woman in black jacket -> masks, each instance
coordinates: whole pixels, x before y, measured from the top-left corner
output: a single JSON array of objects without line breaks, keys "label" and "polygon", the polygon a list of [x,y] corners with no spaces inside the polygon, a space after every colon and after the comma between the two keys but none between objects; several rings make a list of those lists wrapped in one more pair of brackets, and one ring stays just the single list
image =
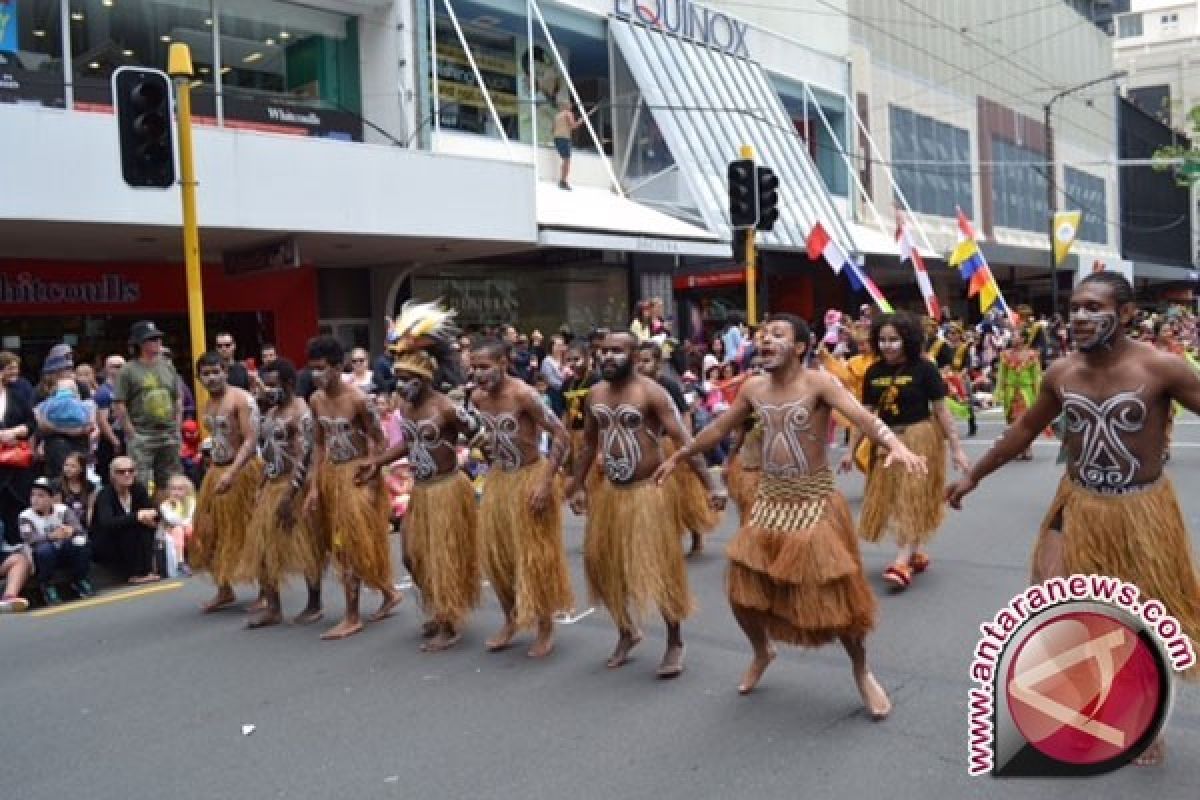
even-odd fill
[{"label": "woman in black jacket", "polygon": [[98,494],[95,501],[92,526],[93,549],[101,554],[130,584],[142,584],[156,581],[161,578],[154,570],[154,540],[159,514],[145,486],[135,481],[135,467],[132,459],[122,456],[113,460],[110,469],[111,481]]},{"label": "woman in black jacket", "polygon": [[[23,442],[27,444],[37,431],[36,420],[29,395],[20,390],[19,360],[12,352],[0,352],[0,447],[11,448]],[[0,520],[3,524],[4,535],[9,544],[17,544],[21,542],[17,526],[17,519],[21,511],[28,507],[31,485],[37,474],[31,463],[29,467],[15,466],[0,466]]]}]

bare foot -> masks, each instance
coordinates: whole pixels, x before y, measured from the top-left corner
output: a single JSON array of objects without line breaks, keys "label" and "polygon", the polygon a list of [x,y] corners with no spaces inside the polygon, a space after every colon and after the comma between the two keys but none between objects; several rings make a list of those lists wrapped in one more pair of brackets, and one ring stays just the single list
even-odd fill
[{"label": "bare foot", "polygon": [[402,593],[394,589],[389,589],[384,595],[383,601],[379,609],[372,615],[368,618],[372,622],[377,622],[392,616],[395,608],[400,605],[404,598]]},{"label": "bare foot", "polygon": [[1133,762],[1134,766],[1147,767],[1159,766],[1163,763],[1165,756],[1165,739],[1162,736],[1153,743],[1138,757]]},{"label": "bare foot", "polygon": [[683,643],[676,645],[668,645],[662,661],[656,672],[656,676],[661,679],[669,679],[677,677],[684,671],[684,658],[686,647]]},{"label": "bare foot", "polygon": [[552,623],[548,625],[540,627],[535,642],[527,653],[530,658],[543,658],[549,655],[554,649],[554,629]]},{"label": "bare foot", "polygon": [[504,624],[498,633],[486,641],[486,649],[491,652],[496,652],[501,651],[509,647],[517,632],[517,627],[515,621],[507,617]]},{"label": "bare foot", "polygon": [[422,638],[428,639],[433,637],[439,632],[439,624],[431,619],[425,621],[422,626],[421,634]]},{"label": "bare foot", "polygon": [[892,709],[892,704],[885,691],[871,672],[865,670],[854,677],[865,707],[872,719],[877,721],[885,719],[890,713]]},{"label": "bare foot", "polygon": [[305,609],[293,619],[293,624],[300,625],[307,625],[315,623],[323,618],[323,610],[319,607],[310,607]]},{"label": "bare foot", "polygon": [[321,635],[321,640],[340,640],[361,632],[363,628],[362,622],[358,619],[353,619],[345,618],[333,628]]},{"label": "bare foot", "polygon": [[236,601],[236,596],[232,591],[226,590],[218,590],[215,596],[207,603],[201,607],[202,613],[211,613],[233,605]]},{"label": "bare foot", "polygon": [[245,608],[246,613],[256,613],[264,611],[269,607],[266,599],[261,595]]},{"label": "bare foot", "polygon": [[640,631],[634,631],[628,632],[622,631],[615,649],[606,664],[608,668],[613,669],[618,668],[627,663],[630,651],[642,641],[643,637]]},{"label": "bare foot", "polygon": [[452,628],[443,627],[427,642],[422,645],[420,649],[424,652],[430,653],[435,652],[440,652],[449,649],[459,642],[461,638],[460,634]]},{"label": "bare foot", "polygon": [[738,688],[738,692],[743,695],[750,693],[757,685],[768,667],[776,657],[776,650],[772,647],[768,647],[761,656],[756,653],[744,674]]},{"label": "bare foot", "polygon": [[273,611],[268,609],[253,617],[247,621],[246,625],[247,629],[255,629],[282,624],[283,619],[282,614],[278,611]]}]

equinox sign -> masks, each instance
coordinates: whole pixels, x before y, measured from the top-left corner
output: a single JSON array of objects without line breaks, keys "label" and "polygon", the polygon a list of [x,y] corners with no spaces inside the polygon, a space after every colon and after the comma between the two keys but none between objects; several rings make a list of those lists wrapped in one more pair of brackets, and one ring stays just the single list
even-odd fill
[{"label": "equinox sign", "polygon": [[721,12],[710,10],[688,0],[613,0],[613,13],[617,18],[638,21],[650,27],[716,48],[730,55],[749,57],[746,35],[749,25]]}]

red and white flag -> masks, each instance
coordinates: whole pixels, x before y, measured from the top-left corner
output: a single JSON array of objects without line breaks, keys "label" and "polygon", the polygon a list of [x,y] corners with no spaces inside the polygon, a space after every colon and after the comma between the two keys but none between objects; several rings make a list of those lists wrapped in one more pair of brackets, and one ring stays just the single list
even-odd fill
[{"label": "red and white flag", "polygon": [[823,257],[835,273],[839,274],[849,259],[844,250],[830,236],[821,224],[817,221],[811,230],[807,240],[807,254],[810,260],[815,261]]},{"label": "red and white flag", "polygon": [[932,319],[939,320],[941,315],[940,306],[918,248],[913,240],[912,235],[908,227],[904,222],[900,222],[897,235],[899,245],[901,262],[910,262],[914,270],[917,282],[923,296],[927,312]]}]

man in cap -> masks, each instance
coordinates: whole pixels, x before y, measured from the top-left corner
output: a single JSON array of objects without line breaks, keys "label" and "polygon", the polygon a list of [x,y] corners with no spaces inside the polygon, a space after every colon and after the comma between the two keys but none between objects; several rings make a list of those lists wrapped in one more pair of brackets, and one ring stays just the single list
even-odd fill
[{"label": "man in cap", "polygon": [[113,405],[124,428],[128,455],[134,460],[139,481],[160,493],[164,492],[170,476],[182,471],[180,456],[181,447],[180,430],[182,407],[177,373],[169,361],[161,357],[163,333],[152,321],[142,320],[131,327],[130,344],[137,356],[125,364],[117,376],[113,397]]}]

